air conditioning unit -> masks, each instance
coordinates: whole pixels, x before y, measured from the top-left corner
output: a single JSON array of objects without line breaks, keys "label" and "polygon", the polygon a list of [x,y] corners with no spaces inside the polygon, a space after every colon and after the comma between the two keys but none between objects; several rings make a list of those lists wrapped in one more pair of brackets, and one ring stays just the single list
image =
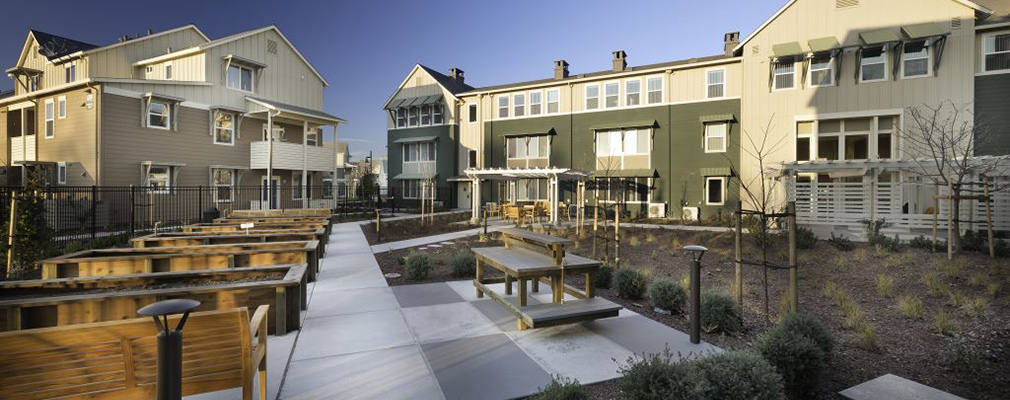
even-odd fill
[{"label": "air conditioning unit", "polygon": [[682,220],[695,221],[699,220],[700,211],[699,207],[682,207]]},{"label": "air conditioning unit", "polygon": [[665,203],[649,203],[648,212],[648,218],[662,218],[666,217]]}]

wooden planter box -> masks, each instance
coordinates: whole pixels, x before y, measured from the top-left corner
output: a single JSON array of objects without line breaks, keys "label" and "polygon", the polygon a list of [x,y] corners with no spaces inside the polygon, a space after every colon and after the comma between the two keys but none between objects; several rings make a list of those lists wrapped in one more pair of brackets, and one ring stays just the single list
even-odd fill
[{"label": "wooden planter box", "polygon": [[[265,232],[295,230],[322,230],[324,233],[323,237],[329,237],[331,224],[324,221],[306,221],[304,222],[272,222],[254,223],[254,227],[247,229],[251,232]],[[222,222],[216,223],[194,224],[185,226],[181,228],[182,232],[194,233],[217,232],[245,232],[240,223]]]},{"label": "wooden planter box", "polygon": [[199,300],[201,304],[197,311],[223,310],[244,307],[252,309],[264,304],[269,305],[269,332],[281,335],[300,328],[300,311],[306,308],[306,265],[282,265],[280,266],[173,272],[131,275],[0,282],[0,330],[6,331],[111,321],[136,318],[138,309],[158,301],[181,298]]},{"label": "wooden planter box", "polygon": [[228,217],[237,217],[241,218],[254,217],[302,217],[309,216],[329,218],[332,214],[332,210],[328,208],[310,208],[306,209],[284,209],[262,210],[233,210]]},{"label": "wooden planter box", "polygon": [[317,258],[321,258],[325,253],[325,244],[319,239],[321,235],[318,231],[298,230],[292,231],[269,233],[261,233],[251,232],[247,234],[240,232],[206,232],[200,233],[166,232],[130,239],[134,248],[169,247],[192,246],[224,244],[259,243],[294,241],[318,241]]},{"label": "wooden planter box", "polygon": [[317,241],[308,241],[249,243],[170,247],[97,249],[86,250],[40,261],[42,268],[42,279],[141,274],[198,270],[250,267],[260,267],[290,264],[304,264],[308,265],[307,276],[309,282],[315,281],[318,266]]},{"label": "wooden planter box", "polygon": [[322,249],[328,242],[329,237],[328,226],[323,226],[305,225],[301,226],[293,225],[286,225],[294,227],[288,228],[271,228],[260,226],[256,226],[247,230],[240,228],[240,225],[216,224],[201,224],[183,227],[181,232],[164,232],[163,234],[168,234],[180,236],[228,235],[247,234],[271,234],[304,233],[311,232],[316,234],[316,238],[320,243]]}]

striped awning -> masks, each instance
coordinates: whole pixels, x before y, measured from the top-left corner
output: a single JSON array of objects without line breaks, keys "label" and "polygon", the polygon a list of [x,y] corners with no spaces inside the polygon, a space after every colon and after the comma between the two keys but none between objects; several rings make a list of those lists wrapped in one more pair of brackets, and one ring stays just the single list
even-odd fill
[{"label": "striped awning", "polygon": [[905,35],[912,39],[920,39],[941,36],[945,34],[942,28],[938,24],[931,22],[918,24],[901,27],[901,30]]},{"label": "striped awning", "polygon": [[868,45],[875,45],[896,42],[900,40],[897,34],[894,30],[887,28],[889,29],[884,29],[862,32],[859,35],[863,42]]},{"label": "striped awning", "polygon": [[798,42],[789,42],[787,43],[782,43],[773,45],[773,55],[777,58],[782,58],[795,56],[805,53],[801,46]]},{"label": "striped awning", "polygon": [[821,53],[830,51],[841,47],[836,37],[830,36],[826,37],[812,39],[807,42],[811,49],[811,52],[816,53]]}]

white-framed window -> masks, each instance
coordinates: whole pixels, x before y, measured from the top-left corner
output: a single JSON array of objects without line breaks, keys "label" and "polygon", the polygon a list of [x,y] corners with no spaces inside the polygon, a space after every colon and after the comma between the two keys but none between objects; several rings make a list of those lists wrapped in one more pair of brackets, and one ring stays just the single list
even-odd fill
[{"label": "white-framed window", "polygon": [[519,93],[512,96],[513,108],[512,117],[520,117],[525,115],[525,93]]},{"label": "white-framed window", "polygon": [[504,94],[498,96],[498,118],[509,118],[509,95]]},{"label": "white-framed window", "polygon": [[647,129],[626,129],[622,130],[596,131],[596,153],[598,157],[617,156],[648,155],[651,151],[651,130]]},{"label": "white-framed window", "polygon": [[149,167],[147,176],[144,185],[153,189],[152,193],[168,193],[172,185],[172,167],[166,166],[153,165]]},{"label": "white-framed window", "polygon": [[173,73],[172,75],[173,69],[173,63],[169,62],[165,64],[165,80],[172,80],[173,78]]},{"label": "white-framed window", "polygon": [[795,86],[795,79],[796,71],[794,59],[790,58],[776,61],[773,66],[773,78],[774,82],[773,87],[775,91],[793,89]]},{"label": "white-framed window", "polygon": [[317,129],[318,130],[311,130],[305,133],[306,137],[305,138],[305,142],[307,146],[318,146],[318,139],[321,135],[321,131]]},{"label": "white-framed window", "polygon": [[322,197],[324,199],[332,199],[334,194],[333,178],[322,178],[322,186],[323,190]]},{"label": "white-framed window", "polygon": [[235,114],[228,112],[217,111],[214,120],[214,144],[230,145],[234,145]]},{"label": "white-framed window", "polygon": [[662,76],[653,76],[647,78],[646,82],[647,88],[647,100],[648,104],[658,104],[663,102],[663,96],[664,80]]},{"label": "white-framed window", "polygon": [[438,125],[444,123],[444,107],[441,103],[432,105],[432,123]]},{"label": "white-framed window", "polygon": [[728,122],[719,122],[717,123],[709,123],[704,125],[704,149],[705,153],[721,153],[726,151],[727,143]]},{"label": "white-framed window", "polygon": [[614,108],[620,106],[620,86],[619,82],[608,82],[604,84],[604,93],[605,97],[604,102],[604,108]]},{"label": "white-framed window", "polygon": [[62,185],[67,183],[67,166],[66,162],[57,162],[57,183]]},{"label": "white-framed window", "polygon": [[543,92],[539,91],[533,91],[529,93],[530,99],[530,103],[529,107],[530,115],[540,115],[542,111]]},{"label": "white-framed window", "polygon": [[894,156],[895,130],[897,129],[898,117],[894,116],[883,116],[877,118],[877,159],[890,159]]},{"label": "white-framed window", "polygon": [[810,161],[811,159],[812,151],[811,144],[815,136],[815,132],[816,130],[814,121],[798,121],[796,128],[797,137],[796,144],[795,159],[798,161]]},{"label": "white-framed window", "polygon": [[76,81],[76,65],[69,65],[65,66],[65,83],[71,83]]},{"label": "white-framed window", "polygon": [[403,162],[421,162],[436,161],[436,147],[435,142],[415,142],[403,144]]},{"label": "white-framed window", "polygon": [[229,65],[226,80],[226,86],[229,88],[246,92],[254,92],[254,71],[250,68],[237,65]]},{"label": "white-framed window", "polygon": [[419,112],[420,114],[419,108],[415,106],[408,109],[408,121],[410,127],[418,126],[419,122]]},{"label": "white-framed window", "polygon": [[151,99],[149,103],[147,113],[147,117],[148,127],[152,128],[169,130],[171,125],[171,106],[169,103]]},{"label": "white-framed window", "polygon": [[638,106],[641,102],[641,79],[629,79],[624,81],[625,85],[625,106]]},{"label": "white-framed window", "polygon": [[512,160],[517,159],[547,159],[550,155],[550,136],[544,135],[538,136],[529,136],[509,137],[506,141],[506,158]]},{"label": "white-framed window", "polygon": [[212,170],[212,178],[214,197],[215,202],[220,203],[229,203],[233,201],[233,189],[235,185],[235,171],[231,169],[216,168]]},{"label": "white-framed window", "polygon": [[518,194],[518,199],[524,201],[546,200],[548,196],[548,179],[519,179],[516,183]]},{"label": "white-framed window", "polygon": [[57,106],[58,116],[59,119],[65,119],[67,115],[67,101],[66,96],[59,96],[57,101],[58,107]]},{"label": "white-framed window", "polygon": [[46,99],[44,107],[45,107],[44,111],[45,131],[45,138],[53,138],[55,134],[55,107],[53,99]]},{"label": "white-framed window", "polygon": [[599,109],[600,86],[597,84],[593,84],[591,85],[586,85],[584,91],[585,89],[585,109],[590,110]]},{"label": "white-framed window", "polygon": [[420,125],[426,126],[431,124],[431,105],[421,105],[421,116]]},{"label": "white-framed window", "polygon": [[923,40],[904,43],[902,50],[902,57],[901,70],[902,78],[926,77],[931,75],[931,69],[930,44],[929,40]]},{"label": "white-framed window", "polygon": [[468,107],[468,121],[469,123],[473,123],[477,122],[478,118],[478,105],[476,104],[470,104]]},{"label": "white-framed window", "polygon": [[725,96],[726,69],[714,69],[706,71],[706,94],[707,98],[721,98]]},{"label": "white-framed window", "polygon": [[407,110],[404,108],[399,108],[396,112],[397,117],[396,120],[396,127],[402,128],[407,126]]},{"label": "white-framed window", "polygon": [[[287,140],[287,136],[285,128],[282,126],[274,125],[272,129],[272,140],[284,142],[288,141]],[[263,123],[261,131],[261,140],[266,141],[267,139],[267,124]]]},{"label": "white-framed window", "polygon": [[551,89],[546,92],[547,100],[547,114],[557,114],[560,110],[560,89]]},{"label": "white-framed window", "polygon": [[809,86],[815,87],[834,86],[834,60],[830,53],[820,53],[814,55],[810,60],[810,79]]},{"label": "white-framed window", "polygon": [[860,72],[860,82],[878,82],[887,80],[887,50],[886,46],[875,46],[861,49]]},{"label": "white-framed window", "polygon": [[984,36],[982,50],[982,68],[983,72],[1001,71],[1010,71],[1010,33],[998,33]]},{"label": "white-framed window", "polygon": [[[895,150],[895,132],[900,116],[888,115],[849,118],[845,119],[828,119],[813,121],[798,121],[796,131],[796,161],[818,160],[823,161],[885,159],[893,158]],[[876,154],[872,154],[875,140]]]},{"label": "white-framed window", "polygon": [[649,201],[650,189],[650,178],[646,177],[634,177],[620,178],[612,177],[608,178],[604,177],[598,177],[591,182],[594,194],[602,203],[613,203],[623,199],[625,203],[646,203]]},{"label": "white-framed window", "polygon": [[420,180],[401,180],[401,187],[402,189],[400,197],[406,199],[415,199],[419,198],[420,190]]},{"label": "white-framed window", "polygon": [[147,79],[151,79],[154,70],[154,66],[148,65],[145,69],[145,76]]},{"label": "white-framed window", "polygon": [[726,177],[705,177],[705,205],[724,205],[725,201],[725,185]]}]

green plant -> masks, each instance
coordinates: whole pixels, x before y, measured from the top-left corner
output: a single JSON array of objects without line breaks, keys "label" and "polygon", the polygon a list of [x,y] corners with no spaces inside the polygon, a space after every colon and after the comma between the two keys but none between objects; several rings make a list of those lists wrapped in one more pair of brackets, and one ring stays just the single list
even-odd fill
[{"label": "green plant", "polygon": [[880,274],[876,276],[876,286],[878,293],[881,297],[887,298],[891,297],[894,280],[894,278],[887,275]]},{"label": "green plant", "polygon": [[948,291],[948,304],[955,307],[961,307],[965,305],[969,301],[968,297],[961,292],[955,289],[953,289]]},{"label": "green plant", "polygon": [[776,236],[770,232],[769,229],[770,220],[759,218],[761,217],[744,217],[742,223],[742,224],[746,231],[748,236],[752,238],[755,242],[756,246],[763,248],[771,246],[774,242]]},{"label": "green plant", "polygon": [[709,333],[717,332],[728,333],[733,333],[739,331],[742,325],[741,313],[737,303],[728,294],[708,291],[706,291],[701,294],[700,312],[702,329]]},{"label": "green plant", "polygon": [[925,310],[922,300],[915,296],[910,295],[906,295],[899,298],[898,307],[901,312],[908,318],[917,320],[923,318]]},{"label": "green plant", "polygon": [[613,268],[604,262],[596,275],[594,283],[595,287],[600,288],[609,289],[611,286],[613,278]]},{"label": "green plant", "polygon": [[426,254],[413,252],[406,257],[405,264],[405,270],[407,278],[411,280],[421,280],[427,278],[431,271],[432,267],[431,257]]},{"label": "green plant", "polygon": [[770,363],[781,376],[785,389],[789,392],[799,395],[808,394],[818,385],[826,364],[826,356],[820,346],[808,337],[796,332],[777,328],[759,335],[755,345],[756,351],[766,360]]},{"label": "green plant", "polygon": [[[13,238],[13,248],[10,268],[7,272],[9,278],[22,278],[31,277],[38,268],[36,262],[50,256],[56,255],[53,251],[54,247],[52,241],[54,234],[47,221],[46,200],[44,195],[45,187],[45,177],[41,169],[28,169],[22,188],[11,193],[16,198],[15,229],[15,234]],[[9,223],[10,199],[8,196],[5,201],[0,201],[0,224],[6,236]],[[0,252],[6,257],[8,249],[8,241],[6,237],[0,241]]]},{"label": "green plant", "polygon": [[989,294],[993,297],[999,297],[1002,289],[1001,283],[993,281],[995,282],[990,282],[986,287]]},{"label": "green plant", "polygon": [[957,257],[952,260],[948,260],[940,261],[939,269],[947,278],[958,278],[966,267],[970,264],[970,260],[965,257]]},{"label": "green plant", "polygon": [[704,358],[693,363],[707,382],[709,386],[704,398],[709,399],[732,400],[780,400],[785,399],[782,378],[771,364],[760,356],[749,352],[735,351],[729,351],[724,353]]},{"label": "green plant", "polygon": [[933,244],[932,239],[924,237],[920,235],[921,236],[916,237],[909,241],[910,247],[914,248],[933,252],[938,250],[938,249],[946,247],[945,242],[938,241],[935,247]]},{"label": "green plant", "polygon": [[636,300],[642,298],[647,290],[648,279],[642,272],[629,268],[618,269],[614,277],[618,294],[621,297]]},{"label": "green plant", "polygon": [[626,364],[620,365],[618,372],[622,374],[621,387],[624,397],[628,400],[664,400],[669,399],[702,400],[708,399],[705,395],[710,389],[709,384],[698,369],[690,362],[674,363],[668,347],[662,354],[645,355],[641,358],[629,358]]},{"label": "green plant", "polygon": [[961,237],[961,246],[963,250],[973,252],[979,252],[988,251],[988,244],[987,235],[977,231],[968,230]]},{"label": "green plant", "polygon": [[952,320],[947,312],[943,310],[941,310],[934,314],[933,328],[935,332],[944,335],[950,335],[958,331],[956,323]]},{"label": "green plant", "polygon": [[987,285],[985,284],[991,280],[988,274],[983,271],[980,271],[973,274],[969,277],[969,284],[976,287],[981,287]]},{"label": "green plant", "polygon": [[965,300],[961,306],[962,310],[966,312],[969,316],[977,316],[981,315],[986,312],[989,308],[989,303],[987,299],[983,297],[978,297],[973,299]]},{"label": "green plant", "polygon": [[685,289],[678,284],[665,279],[655,281],[650,288],[649,293],[653,304],[657,307],[661,309],[667,310],[675,314],[681,313],[684,305],[687,300],[687,294]]},{"label": "green plant", "polygon": [[949,290],[948,285],[942,281],[938,274],[935,272],[930,272],[923,276],[923,281],[927,288],[928,294],[933,297],[942,297],[946,295]]},{"label": "green plant", "polygon": [[798,249],[809,249],[814,248],[816,244],[818,239],[811,229],[801,227],[797,227],[796,234],[796,245]]},{"label": "green plant", "polygon": [[539,393],[532,397],[533,400],[588,400],[589,398],[582,385],[577,380],[573,380],[560,376],[552,377],[552,381],[545,387],[540,389]]},{"label": "green plant", "polygon": [[897,235],[892,238],[881,233],[882,230],[892,226],[883,219],[877,219],[875,220],[860,220],[864,227],[865,236],[870,244],[881,251],[894,252],[899,251],[901,242]]},{"label": "green plant", "polygon": [[887,256],[884,260],[884,267],[890,269],[894,269],[911,264],[912,261],[910,256],[906,254],[902,255],[891,255]]},{"label": "green plant", "polygon": [[782,320],[779,326],[780,329],[802,335],[814,341],[829,359],[834,347],[834,339],[832,335],[818,318],[812,315],[803,313],[788,313]]},{"label": "green plant", "polygon": [[843,251],[852,251],[855,247],[851,240],[843,236],[836,236],[833,232],[828,240],[828,241],[832,246],[838,250]]},{"label": "green plant", "polygon": [[868,351],[875,351],[879,350],[879,344],[874,330],[872,326],[865,324],[857,332],[857,339],[856,343],[857,347],[861,348]]},{"label": "green plant", "polygon": [[475,257],[473,253],[469,251],[464,250],[455,253],[450,257],[449,262],[453,276],[462,278],[474,276],[476,263]]}]

